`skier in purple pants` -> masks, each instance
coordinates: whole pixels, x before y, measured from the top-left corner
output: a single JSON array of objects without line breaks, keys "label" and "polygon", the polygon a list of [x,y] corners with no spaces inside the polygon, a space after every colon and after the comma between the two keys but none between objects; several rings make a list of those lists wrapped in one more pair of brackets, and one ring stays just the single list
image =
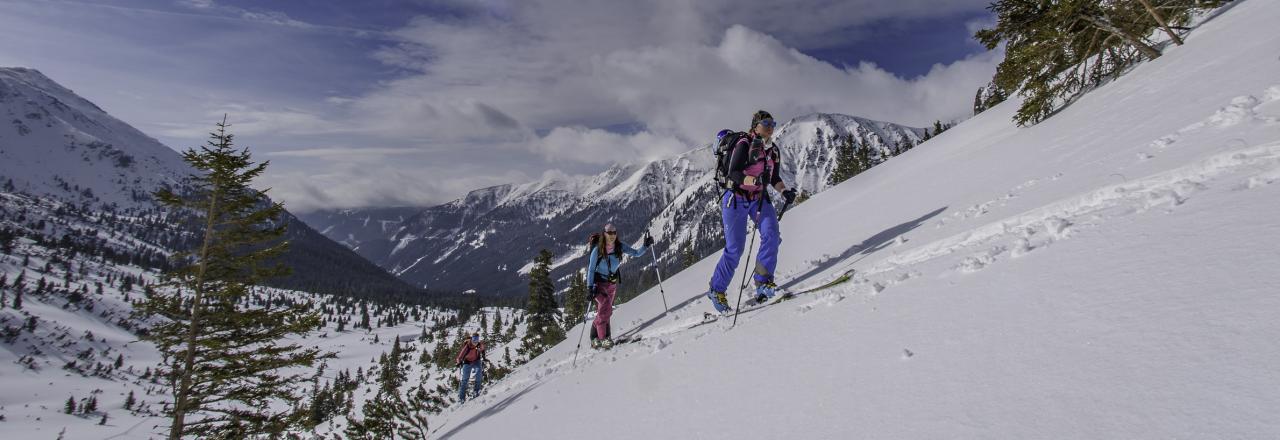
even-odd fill
[{"label": "skier in purple pants", "polygon": [[761,240],[753,277],[756,287],[756,301],[763,302],[774,296],[777,288],[773,278],[781,238],[778,226],[777,213],[770,200],[766,186],[773,186],[790,203],[794,201],[795,190],[787,188],[779,175],[780,157],[777,146],[771,140],[776,123],[768,112],[761,110],[753,115],[751,130],[736,142],[729,157],[728,176],[733,188],[725,190],[720,201],[726,246],[710,281],[710,289],[706,294],[719,313],[727,313],[730,309],[725,293],[733,278],[747,239],[747,219],[751,220],[757,227]]}]

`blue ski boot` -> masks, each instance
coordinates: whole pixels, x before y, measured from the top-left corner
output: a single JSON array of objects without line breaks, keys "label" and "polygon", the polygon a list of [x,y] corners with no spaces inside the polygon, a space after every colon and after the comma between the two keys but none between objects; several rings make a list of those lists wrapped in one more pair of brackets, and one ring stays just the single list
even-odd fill
[{"label": "blue ski boot", "polygon": [[716,292],[712,290],[709,290],[704,294],[708,297],[718,313],[725,314],[732,310],[727,302],[727,298],[724,292]]},{"label": "blue ski boot", "polygon": [[772,278],[765,278],[755,274],[754,279],[756,283],[755,298],[756,303],[762,304],[773,298],[776,294],[777,285],[773,282]]}]

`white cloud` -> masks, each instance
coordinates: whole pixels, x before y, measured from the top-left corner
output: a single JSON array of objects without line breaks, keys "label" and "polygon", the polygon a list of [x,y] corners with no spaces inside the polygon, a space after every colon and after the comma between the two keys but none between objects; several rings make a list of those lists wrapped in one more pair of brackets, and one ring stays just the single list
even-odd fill
[{"label": "white cloud", "polygon": [[398,155],[429,154],[429,152],[414,148],[361,148],[339,147],[321,147],[313,148],[265,152],[266,156],[289,157],[328,158],[338,157],[347,158],[367,156],[372,156],[376,157]]},{"label": "white cloud", "polygon": [[[397,66],[424,65],[422,74],[388,83],[384,89],[356,100],[362,113],[373,116],[379,132],[453,140],[492,137],[507,142],[531,138],[530,132],[566,134],[557,127],[604,127],[636,120],[654,136],[696,143],[719,128],[744,126],[753,111],[764,107],[783,119],[814,111],[838,112],[915,125],[967,115],[975,89],[989,80],[1000,57],[999,53],[983,54],[932,69],[926,76],[912,79],[900,78],[871,64],[839,67],[806,55],[768,35],[743,26],[730,26],[712,43],[664,38],[616,39],[615,35],[648,35],[661,27],[645,23],[631,25],[600,18],[609,28],[593,29],[600,35],[578,35],[584,29],[546,34],[533,30],[572,27],[573,19],[541,23],[489,19],[477,26],[423,19],[397,34],[422,46],[419,52],[430,55],[417,64],[399,58]],[[556,143],[537,142],[551,156],[556,157]],[[508,124],[495,124],[481,108],[499,115]],[[395,48],[398,57],[409,53]]]},{"label": "white cloud", "polygon": [[604,130],[581,127],[557,127],[537,142],[531,145],[531,149],[551,162],[569,161],[594,164],[628,163],[640,160],[649,160],[681,153],[688,150],[688,145],[674,138],[661,136],[648,132],[626,135],[611,132]]},{"label": "white cloud", "polygon": [[376,206],[432,206],[457,197],[471,190],[506,183],[532,180],[531,175],[509,170],[486,170],[482,167],[455,164],[409,163],[385,161],[376,163],[337,162],[322,169],[276,172],[264,176],[254,185],[271,189],[269,195],[285,203],[286,208],[294,212],[304,212],[328,208]]},{"label": "white cloud", "polygon": [[781,39],[791,46],[804,50],[814,49],[849,43],[850,37],[863,26],[885,20],[903,21],[947,16],[953,14],[984,10],[991,0],[802,0],[782,2],[776,1],[702,0],[695,3],[708,19],[722,28],[734,25],[741,25]]},{"label": "white cloud", "polygon": [[228,117],[227,121],[236,136],[245,137],[263,136],[318,135],[350,131],[342,123],[330,120],[322,115],[299,109],[291,108],[270,109],[266,104],[243,104],[227,103],[207,109],[199,120],[190,122],[170,122],[158,124],[157,133],[164,136],[198,139],[206,135],[213,124],[207,121],[221,121],[224,115]]}]

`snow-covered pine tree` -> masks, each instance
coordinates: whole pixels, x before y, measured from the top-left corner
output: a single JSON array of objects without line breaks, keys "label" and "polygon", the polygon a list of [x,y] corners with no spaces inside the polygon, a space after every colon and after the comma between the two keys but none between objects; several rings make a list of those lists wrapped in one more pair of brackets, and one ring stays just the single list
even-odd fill
[{"label": "snow-covered pine tree", "polygon": [[372,399],[366,401],[362,409],[364,420],[356,420],[351,415],[347,416],[348,425],[344,433],[347,439],[362,440],[389,439],[423,440],[427,438],[429,426],[425,415],[433,411],[427,391],[420,386],[413,389],[403,398],[398,392],[380,392]]},{"label": "snow-covered pine tree", "polygon": [[542,249],[535,259],[533,268],[530,273],[529,296],[527,307],[527,321],[526,334],[522,341],[519,353],[527,359],[532,359],[550,347],[563,340],[565,336],[563,329],[557,321],[558,309],[554,296],[555,288],[550,276],[553,255],[548,249]]},{"label": "snow-covered pine tree", "polygon": [[150,289],[138,312],[142,316],[165,318],[148,329],[147,339],[155,343],[164,358],[158,375],[167,379],[174,404],[169,406],[170,440],[186,437],[217,438],[276,435],[304,420],[305,411],[272,408],[271,402],[299,402],[298,390],[304,390],[313,376],[301,373],[325,356],[318,348],[306,348],[285,338],[310,332],[320,321],[315,313],[288,305],[265,303],[249,308],[245,299],[266,279],[287,274],[288,268],[273,262],[285,249],[283,207],[248,185],[265,170],[267,163],[254,164],[247,149],[236,151],[224,117],[206,146],[184,152],[183,159],[199,173],[190,177],[182,194],[164,188],[154,196],[172,210],[192,215],[202,223],[197,229],[201,235],[199,247],[178,256],[180,267],[166,273],[167,289]]},{"label": "snow-covered pine tree", "polygon": [[492,323],[490,333],[493,338],[501,338],[501,334],[503,326],[502,314],[500,310],[499,312],[495,313],[495,317]]}]

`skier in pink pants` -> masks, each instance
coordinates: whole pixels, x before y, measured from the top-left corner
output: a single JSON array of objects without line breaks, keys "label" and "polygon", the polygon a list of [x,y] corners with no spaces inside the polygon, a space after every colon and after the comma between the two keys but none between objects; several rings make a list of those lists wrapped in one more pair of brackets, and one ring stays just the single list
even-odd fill
[{"label": "skier in pink pants", "polygon": [[609,348],[614,344],[610,336],[609,323],[616,294],[616,287],[620,279],[618,270],[624,253],[633,257],[641,256],[654,241],[651,237],[646,236],[643,246],[639,249],[635,249],[628,245],[618,241],[616,228],[610,223],[604,227],[603,240],[594,235],[591,243],[593,248],[590,254],[586,282],[588,289],[597,306],[597,313],[593,323],[591,339],[593,348]]}]

